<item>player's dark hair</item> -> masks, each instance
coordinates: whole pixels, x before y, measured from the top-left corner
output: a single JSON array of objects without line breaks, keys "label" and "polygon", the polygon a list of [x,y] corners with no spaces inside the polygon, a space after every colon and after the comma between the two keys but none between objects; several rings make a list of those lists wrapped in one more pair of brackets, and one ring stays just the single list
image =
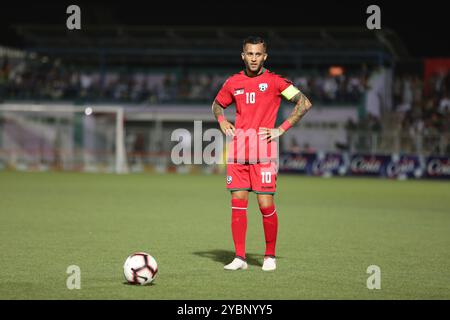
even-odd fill
[{"label": "player's dark hair", "polygon": [[262,43],[265,51],[266,49],[267,51],[267,44],[265,40],[261,37],[257,36],[249,36],[243,40],[243,48],[245,48],[245,45],[248,44],[258,44]]}]

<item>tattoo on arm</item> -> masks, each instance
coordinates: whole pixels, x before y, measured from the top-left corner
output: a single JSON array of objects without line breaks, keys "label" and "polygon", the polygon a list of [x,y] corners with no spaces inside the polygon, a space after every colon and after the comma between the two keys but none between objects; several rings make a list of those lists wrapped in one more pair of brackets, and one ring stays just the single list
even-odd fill
[{"label": "tattoo on arm", "polygon": [[312,106],[312,105],[308,98],[301,92],[300,92],[290,99],[290,101],[296,103],[294,109],[287,119],[287,121],[289,121],[291,125],[295,125],[308,111]]},{"label": "tattoo on arm", "polygon": [[222,107],[215,101],[214,101],[212,105],[212,112],[217,120],[220,115],[224,115],[224,112]]}]

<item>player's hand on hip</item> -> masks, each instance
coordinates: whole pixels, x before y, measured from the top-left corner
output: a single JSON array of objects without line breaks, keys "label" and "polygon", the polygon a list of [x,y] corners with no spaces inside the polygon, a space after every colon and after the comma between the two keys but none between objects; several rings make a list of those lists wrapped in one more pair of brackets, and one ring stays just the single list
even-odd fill
[{"label": "player's hand on hip", "polygon": [[258,136],[259,135],[261,140],[266,140],[270,142],[271,141],[279,137],[285,132],[283,129],[277,128],[262,128],[259,128]]},{"label": "player's hand on hip", "polygon": [[220,123],[220,127],[223,133],[228,136],[234,136],[235,134],[235,127],[229,122],[225,120],[226,121],[224,121]]}]

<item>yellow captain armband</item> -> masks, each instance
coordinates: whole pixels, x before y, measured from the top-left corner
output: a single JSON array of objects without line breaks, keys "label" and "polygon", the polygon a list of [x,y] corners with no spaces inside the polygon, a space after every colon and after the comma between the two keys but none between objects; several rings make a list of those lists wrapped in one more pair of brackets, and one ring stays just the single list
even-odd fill
[{"label": "yellow captain armband", "polygon": [[289,100],[293,97],[300,92],[294,85],[291,85],[283,91],[282,90],[281,94],[285,99]]}]

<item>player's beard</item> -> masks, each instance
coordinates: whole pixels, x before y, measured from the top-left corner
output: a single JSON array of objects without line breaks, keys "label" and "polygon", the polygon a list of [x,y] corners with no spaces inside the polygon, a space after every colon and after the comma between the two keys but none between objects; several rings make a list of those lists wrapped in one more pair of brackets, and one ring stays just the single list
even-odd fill
[{"label": "player's beard", "polygon": [[256,66],[254,70],[252,68],[251,64],[249,63],[246,64],[247,71],[249,71],[253,74],[257,75],[260,74],[261,71],[263,67],[263,62],[260,63],[260,64]]}]

